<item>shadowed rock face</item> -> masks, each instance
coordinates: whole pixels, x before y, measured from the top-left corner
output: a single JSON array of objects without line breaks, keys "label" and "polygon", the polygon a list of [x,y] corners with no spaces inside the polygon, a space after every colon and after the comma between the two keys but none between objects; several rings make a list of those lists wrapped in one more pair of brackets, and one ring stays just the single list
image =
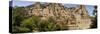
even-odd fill
[{"label": "shadowed rock face", "polygon": [[[30,16],[34,15],[37,16],[41,16],[42,21],[43,20],[46,20],[50,17],[54,18],[54,20],[58,23],[56,24],[60,25],[66,24],[66,27],[69,27],[67,28],[72,30],[73,29],[86,29],[90,28],[91,23],[91,19],[90,19],[87,11],[84,5],[79,5],[78,7],[66,8],[61,4],[57,3],[47,3],[42,5],[41,3],[35,3],[34,6],[24,8],[29,10],[26,10],[28,15],[32,15]],[[63,24],[61,24],[61,23],[62,23]]]}]

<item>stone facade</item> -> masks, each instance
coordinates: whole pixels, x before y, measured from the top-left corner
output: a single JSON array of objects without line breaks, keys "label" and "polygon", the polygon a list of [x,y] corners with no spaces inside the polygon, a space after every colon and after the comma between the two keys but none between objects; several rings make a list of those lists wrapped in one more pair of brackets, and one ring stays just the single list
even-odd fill
[{"label": "stone facade", "polygon": [[50,18],[48,17],[53,17],[58,23],[59,24],[64,23],[61,25],[66,24],[67,28],[68,26],[68,29],[72,30],[77,29],[86,29],[90,28],[91,23],[91,19],[90,19],[87,11],[84,5],[80,5],[77,7],[68,8],[63,6],[62,4],[56,3],[46,3],[43,5],[40,3],[38,2],[36,3],[30,7],[28,8],[26,8],[26,12],[27,10],[26,14],[27,12],[29,16],[30,15],[41,16],[41,20],[42,18],[44,20]]}]

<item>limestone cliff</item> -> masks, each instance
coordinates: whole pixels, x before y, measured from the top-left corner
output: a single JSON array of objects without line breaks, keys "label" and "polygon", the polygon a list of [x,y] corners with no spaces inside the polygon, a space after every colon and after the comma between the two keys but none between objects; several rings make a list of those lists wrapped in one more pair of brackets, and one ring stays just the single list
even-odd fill
[{"label": "limestone cliff", "polygon": [[55,18],[53,19],[57,22],[58,26],[60,24],[61,25],[66,24],[66,27],[68,27],[68,29],[86,29],[90,28],[91,23],[91,19],[90,19],[87,11],[84,5],[80,5],[77,7],[68,8],[63,6],[62,4],[58,3],[48,3],[42,4],[38,2],[36,3],[35,4],[30,6],[31,7],[26,7],[25,10],[26,10],[26,14],[32,16],[33,15],[37,16],[41,16],[42,21],[43,20],[46,20],[50,17]]}]

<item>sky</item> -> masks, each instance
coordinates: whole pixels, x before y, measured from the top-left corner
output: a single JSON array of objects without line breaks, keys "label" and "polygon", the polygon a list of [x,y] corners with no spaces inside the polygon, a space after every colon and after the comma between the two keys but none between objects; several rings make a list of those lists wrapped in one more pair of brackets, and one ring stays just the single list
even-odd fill
[{"label": "sky", "polygon": [[[28,6],[34,4],[36,2],[30,1],[13,1],[12,4],[13,8],[15,6]],[[90,16],[94,16],[92,15],[93,13],[94,8],[93,5],[86,5],[86,9],[88,12]],[[73,7],[77,5],[75,4],[65,4],[64,6],[69,7]]]}]

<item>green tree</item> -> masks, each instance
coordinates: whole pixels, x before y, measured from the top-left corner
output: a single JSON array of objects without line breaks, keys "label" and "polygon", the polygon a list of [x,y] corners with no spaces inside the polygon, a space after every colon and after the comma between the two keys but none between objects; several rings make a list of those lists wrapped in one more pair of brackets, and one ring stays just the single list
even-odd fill
[{"label": "green tree", "polygon": [[24,17],[21,12],[23,9],[23,7],[15,7],[17,8],[13,8],[12,13],[12,24],[18,26],[20,26],[20,22],[24,19]]},{"label": "green tree", "polygon": [[26,29],[28,32],[28,29],[23,27],[24,28],[20,27],[21,21],[23,21],[24,17],[22,13],[20,12],[22,12],[24,7],[16,7],[12,9],[12,32],[22,32],[21,28],[22,29]]},{"label": "green tree", "polygon": [[93,28],[97,28],[97,6],[94,6],[94,12],[93,10],[94,19],[92,21],[94,22],[91,24],[94,24],[90,27]]}]

